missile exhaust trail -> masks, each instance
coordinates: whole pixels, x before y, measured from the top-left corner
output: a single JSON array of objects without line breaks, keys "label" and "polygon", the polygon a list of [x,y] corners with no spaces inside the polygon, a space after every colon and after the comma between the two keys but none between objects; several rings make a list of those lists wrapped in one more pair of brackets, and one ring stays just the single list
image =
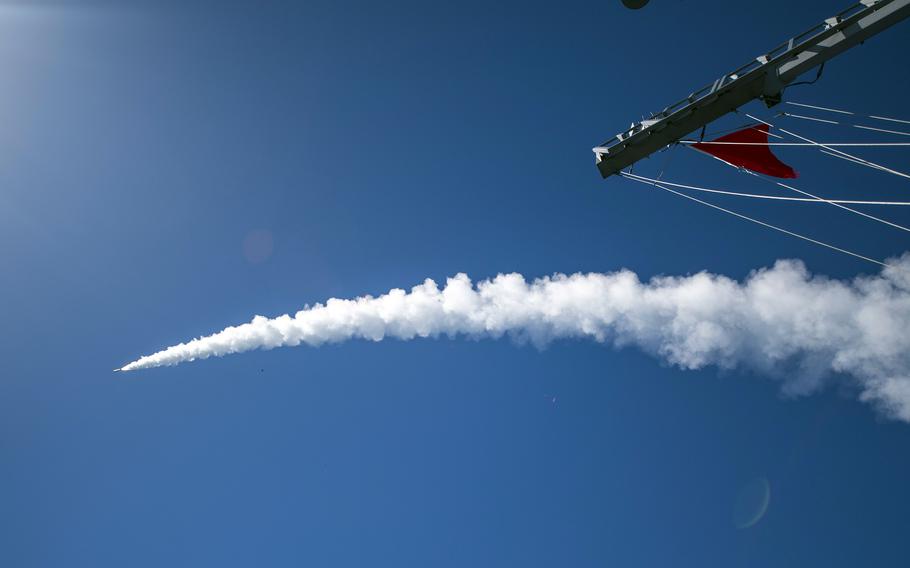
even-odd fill
[{"label": "missile exhaust trail", "polygon": [[876,405],[885,415],[910,421],[910,252],[875,274],[846,281],[811,275],[800,261],[780,260],[774,266],[754,271],[743,281],[705,272],[680,277],[662,276],[643,282],[631,271],[550,276],[529,281],[519,274],[502,274],[475,284],[463,273],[450,278],[442,288],[430,279],[408,291],[396,288],[378,297],[366,296],[353,299],[334,299],[274,318],[256,316],[249,322],[166,348],[120,367],[114,372],[131,372],[260,349],[304,345],[313,347],[356,339],[373,341],[444,337],[499,338],[506,336],[541,347],[560,339],[587,339],[617,347],[634,346],[684,370],[714,366],[721,369],[747,369],[780,380],[787,394],[809,394],[835,379],[857,387],[859,399]]}]

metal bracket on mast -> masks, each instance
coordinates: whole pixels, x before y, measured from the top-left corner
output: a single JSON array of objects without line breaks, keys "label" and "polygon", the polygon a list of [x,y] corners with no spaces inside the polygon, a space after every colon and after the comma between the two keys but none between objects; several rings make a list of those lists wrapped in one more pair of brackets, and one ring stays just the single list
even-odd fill
[{"label": "metal bracket on mast", "polygon": [[756,98],[761,98],[769,107],[781,102],[783,89],[803,73],[819,66],[843,52],[910,16],[910,0],[862,0],[856,4],[758,57],[754,60],[638,123],[593,150],[598,168],[605,178],[620,171],[626,167]]}]

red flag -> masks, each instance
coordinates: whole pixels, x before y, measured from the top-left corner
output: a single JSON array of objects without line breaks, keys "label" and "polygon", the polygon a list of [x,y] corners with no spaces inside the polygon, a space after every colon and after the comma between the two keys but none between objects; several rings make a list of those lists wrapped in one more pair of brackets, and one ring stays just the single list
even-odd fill
[{"label": "red flag", "polygon": [[691,145],[696,149],[716,157],[735,166],[744,168],[759,173],[780,178],[797,178],[797,173],[793,168],[782,162],[772,153],[768,145],[768,134],[769,126],[765,124],[760,124],[718,138],[715,142],[724,142],[728,144],[695,143]]}]

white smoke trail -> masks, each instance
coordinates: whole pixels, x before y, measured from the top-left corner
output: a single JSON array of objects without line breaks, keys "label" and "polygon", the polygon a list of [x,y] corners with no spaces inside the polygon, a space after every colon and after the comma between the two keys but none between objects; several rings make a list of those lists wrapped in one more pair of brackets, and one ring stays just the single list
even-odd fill
[{"label": "white smoke trail", "polygon": [[559,338],[587,338],[620,346],[632,344],[683,369],[697,369],[711,364],[724,369],[747,368],[782,379],[786,393],[803,394],[815,390],[831,375],[850,376],[862,400],[875,404],[889,416],[910,422],[910,261],[909,252],[876,275],[841,281],[810,275],[800,261],[778,261],[773,267],[755,271],[743,282],[705,272],[685,277],[659,277],[643,284],[634,272],[557,275],[528,282],[520,274],[506,274],[474,284],[463,273],[449,279],[442,290],[431,279],[407,292],[398,288],[378,297],[365,296],[352,300],[333,299],[278,318],[254,317],[251,322],[167,348],[123,366],[125,372],[252,350],[304,344],[312,346],[358,338],[379,341],[388,337],[407,340],[417,337],[458,336],[497,338],[506,335],[541,346]]}]

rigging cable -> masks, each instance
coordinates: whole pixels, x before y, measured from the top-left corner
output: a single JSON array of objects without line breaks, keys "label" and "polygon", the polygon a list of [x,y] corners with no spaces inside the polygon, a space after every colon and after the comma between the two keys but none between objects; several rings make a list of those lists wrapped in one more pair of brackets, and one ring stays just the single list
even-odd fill
[{"label": "rigging cable", "polygon": [[[910,228],[904,226],[863,212],[852,208],[835,200],[830,200],[799,189],[792,186],[767,177],[743,167],[731,163],[716,156],[712,156],[727,165],[739,171],[744,172],[767,182],[792,191],[805,196],[819,202],[825,203],[862,217],[908,232],[910,232]],[[695,149],[695,146],[687,146],[690,148]]]},{"label": "rigging cable", "polygon": [[747,117],[761,122],[771,127],[776,128],[782,132],[815,146],[825,149],[843,159],[847,159],[861,165],[896,175],[905,178],[910,179],[910,175],[855,156],[833,148],[831,144],[822,144],[794,133],[782,128],[777,127],[766,121],[757,118],[746,113]]},{"label": "rigging cable", "polygon": [[903,231],[910,232],[910,228],[901,225],[863,212],[852,208],[838,202],[819,197],[789,185],[758,174],[746,169],[742,169],[747,173],[765,181],[817,200],[831,205],[852,213],[883,224],[888,225]]},{"label": "rigging cable", "polygon": [[884,133],[905,136],[910,136],[910,132],[899,131],[880,128],[863,125],[845,123],[837,121],[802,115],[784,112],[776,116],[790,117],[803,120],[826,123],[836,125],[851,127],[859,129]]},{"label": "rigging cable", "polygon": [[811,85],[815,83],[822,77],[825,65],[825,62],[823,62],[818,69],[816,76],[813,80],[809,81],[803,81],[789,84],[784,88],[784,92],[788,88],[796,86],[805,85]]},{"label": "rigging cable", "polygon": [[[730,128],[716,131],[706,132],[704,136],[716,136],[734,132],[739,131],[746,129],[751,129],[758,125],[753,122],[749,122],[751,123],[744,124],[734,128]],[[767,132],[768,136],[773,138],[782,139],[783,137],[773,133]],[[698,141],[702,142],[703,140]]]},{"label": "rigging cable", "polygon": [[743,167],[738,166],[715,156],[712,156],[727,165],[737,170],[748,174],[767,182],[792,191],[805,196],[815,201],[825,203],[865,218],[908,232],[910,232],[910,228],[901,225],[860,211],[847,206],[835,200],[830,200],[799,189],[766,176],[760,174]]},{"label": "rigging cable", "polygon": [[910,120],[906,120],[872,115],[865,115],[849,111],[825,107],[790,101],[785,101],[785,103],[790,105],[836,113],[861,117],[905,124],[910,124]]},{"label": "rigging cable", "polygon": [[857,142],[853,143],[841,142],[828,143],[810,142],[740,142],[714,141],[707,141],[701,142],[694,140],[679,140],[679,144],[690,145],[698,144],[709,145],[724,145],[747,146],[778,146],[801,147],[816,147],[820,146],[827,147],[906,147],[910,146],[910,142]]},{"label": "rigging cable", "polygon": [[675,190],[665,186],[656,181],[646,181],[637,176],[632,175],[625,172],[618,172],[621,176],[631,180],[650,185],[684,198],[748,221],[774,230],[830,249],[884,267],[893,267],[883,262],[800,234],[719,206]]},{"label": "rigging cable", "polygon": [[631,179],[638,178],[636,181],[652,182],[658,182],[662,184],[678,188],[702,192],[746,198],[762,199],[779,201],[809,203],[834,203],[856,205],[889,206],[910,206],[910,202],[898,201],[878,201],[856,200],[835,200],[806,198],[760,194],[744,193],[682,184],[641,176],[636,174],[624,173],[625,176]]}]

